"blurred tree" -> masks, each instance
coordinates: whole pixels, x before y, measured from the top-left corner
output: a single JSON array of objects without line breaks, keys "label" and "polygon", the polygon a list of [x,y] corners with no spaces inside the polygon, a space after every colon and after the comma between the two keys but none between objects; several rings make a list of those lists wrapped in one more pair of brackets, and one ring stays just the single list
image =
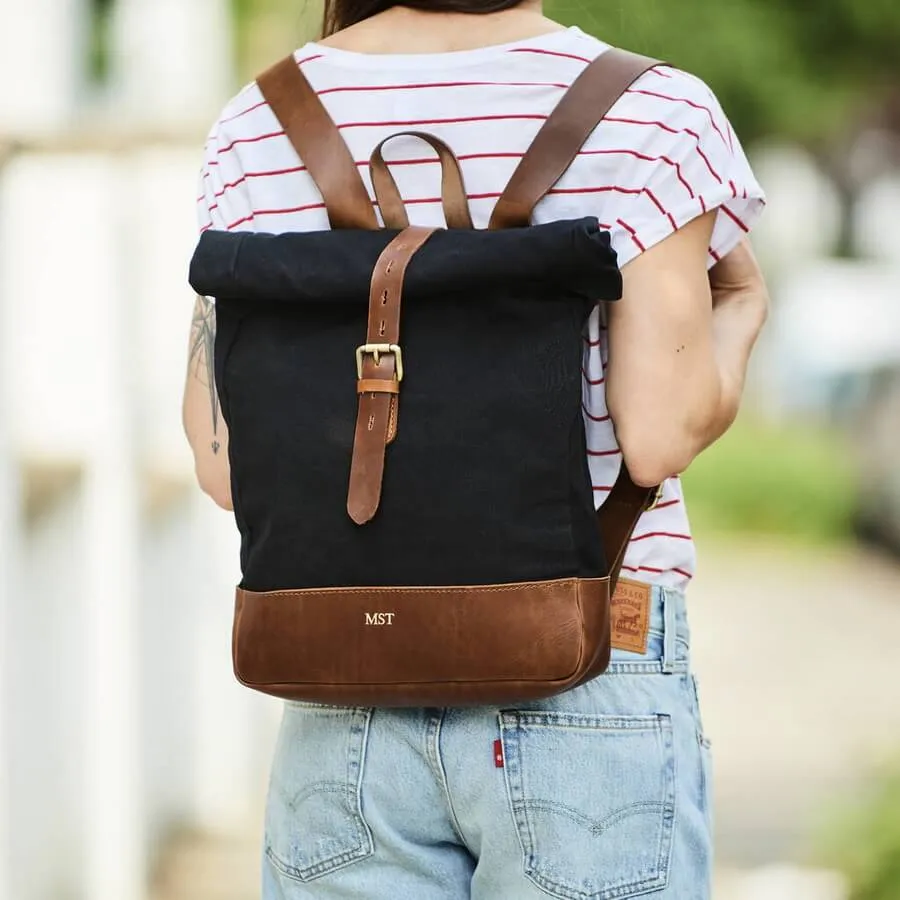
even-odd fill
[{"label": "blurred tree", "polygon": [[577,24],[608,41],[664,58],[702,77],[714,87],[742,135],[751,141],[774,133],[808,143],[833,141],[848,128],[879,116],[890,94],[900,89],[900,6],[893,0],[759,0],[724,0],[715,4],[702,0],[641,0],[635,3],[624,0],[548,0],[548,13],[567,23]]},{"label": "blurred tree", "polygon": [[[852,246],[853,205],[861,187],[889,160],[890,148],[884,143],[874,150],[856,139],[879,129],[900,136],[900,4],[895,0],[620,0],[545,0],[548,14],[616,44],[665,59],[705,79],[716,92],[746,145],[771,136],[801,143],[813,153],[834,182],[844,201],[844,227],[837,252],[849,252]],[[241,77],[245,80],[291,48],[317,34],[321,16],[321,0],[232,0],[239,25],[237,54]]]},{"label": "blurred tree", "polygon": [[89,74],[94,81],[101,82],[107,77],[109,68],[109,26],[110,16],[115,0],[90,0],[88,8],[90,17],[89,27],[90,53],[88,64]]},{"label": "blurred tree", "polygon": [[318,36],[322,17],[322,0],[231,0],[236,22],[236,56],[238,72],[242,82],[249,80],[274,61],[301,44]]},{"label": "blurred tree", "polygon": [[[900,125],[900,5],[894,0],[742,0],[676,0],[547,0],[547,13],[566,23],[576,24],[610,42],[661,57],[704,78],[714,87],[740,133],[749,142],[772,134],[799,140],[810,146],[830,145],[866,124]],[[316,0],[232,0],[238,23],[238,56],[242,77],[246,78],[299,41],[316,36],[322,5]],[[109,0],[92,0],[100,6]]]},{"label": "blurred tree", "polygon": [[[844,204],[843,225],[836,253],[852,253],[854,206],[861,187],[886,165],[897,162],[900,116],[900,6],[893,0],[725,0],[713,4],[702,0],[639,0],[547,0],[547,13],[565,22],[576,24],[610,42],[665,59],[705,79],[715,91],[746,145],[773,136],[801,143],[810,150],[835,183]],[[893,142],[880,142],[877,148],[859,138],[877,130],[892,132]]]}]

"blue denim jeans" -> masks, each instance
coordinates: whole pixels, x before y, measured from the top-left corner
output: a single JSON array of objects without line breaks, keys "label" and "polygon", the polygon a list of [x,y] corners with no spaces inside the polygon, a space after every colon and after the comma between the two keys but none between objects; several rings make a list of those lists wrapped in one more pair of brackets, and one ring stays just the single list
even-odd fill
[{"label": "blue denim jeans", "polygon": [[694,679],[689,671],[689,635],[683,594],[654,587],[647,654],[616,651],[608,673],[564,694],[512,708],[367,710],[288,702],[278,743],[268,798],[262,900],[603,900],[650,896],[662,900],[709,900],[711,837],[708,744],[703,734]]}]

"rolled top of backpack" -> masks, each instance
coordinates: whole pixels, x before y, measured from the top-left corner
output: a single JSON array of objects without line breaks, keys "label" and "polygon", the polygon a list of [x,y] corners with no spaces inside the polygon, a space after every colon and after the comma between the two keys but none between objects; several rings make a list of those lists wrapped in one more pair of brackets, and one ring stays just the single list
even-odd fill
[{"label": "rolled top of backpack", "polygon": [[[617,300],[622,296],[622,280],[608,234],[593,217],[517,229],[499,230],[453,230],[437,232],[412,259],[403,290],[406,299],[420,302],[436,295],[471,295],[474,300],[496,286],[515,287],[530,296],[580,297],[590,301]],[[340,230],[281,234],[206,232],[201,238],[190,266],[190,284],[198,294],[220,299],[274,301],[289,303],[367,303],[373,270],[379,256],[398,232],[390,230]]]}]

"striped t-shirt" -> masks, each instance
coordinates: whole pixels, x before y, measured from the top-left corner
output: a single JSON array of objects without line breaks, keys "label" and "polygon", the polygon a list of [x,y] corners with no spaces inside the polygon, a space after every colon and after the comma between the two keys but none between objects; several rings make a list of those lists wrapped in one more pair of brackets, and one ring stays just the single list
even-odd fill
[{"label": "striped t-shirt", "polygon": [[[366,163],[377,142],[399,130],[423,129],[445,140],[460,159],[475,227],[486,227],[496,201],[543,122],[579,73],[608,46],[575,27],[526,40],[480,49],[428,55],[368,55],[310,43],[296,52],[296,59],[343,135],[371,193]],[[677,69],[659,66],[638,79],[588,141],[568,172],[534,211],[535,223],[595,215],[610,232],[621,266],[708,210],[720,210],[709,251],[709,265],[732,249],[757,220],[765,201],[738,140],[714,95],[702,81]],[[273,233],[326,229],[329,224],[322,198],[254,83],[229,103],[209,136],[201,179],[200,229],[243,230]],[[623,576],[649,582],[682,587],[694,573],[695,554],[680,480],[668,480],[661,503],[640,520],[625,560]],[[604,383],[608,346],[601,308],[590,317],[584,348],[584,412],[596,505],[602,504],[617,476],[622,460],[606,405]],[[414,225],[443,225],[439,167],[432,151],[416,139],[403,137],[388,144],[385,152]]]}]

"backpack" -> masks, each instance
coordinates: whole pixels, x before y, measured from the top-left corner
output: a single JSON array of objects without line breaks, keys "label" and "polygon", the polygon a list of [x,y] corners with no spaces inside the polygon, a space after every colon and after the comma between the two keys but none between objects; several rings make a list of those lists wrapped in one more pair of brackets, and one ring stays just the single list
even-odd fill
[{"label": "backpack", "polygon": [[610,659],[610,601],[628,542],[640,515],[657,501],[660,492],[636,487],[625,467],[598,515],[589,471],[582,408],[583,328],[596,302],[620,299],[623,284],[609,236],[593,218],[530,226],[532,209],[557,181],[624,90],[656,61],[612,49],[586,68],[548,119],[497,204],[488,230],[473,230],[459,165],[449,146],[431,134],[412,132],[440,155],[446,229],[412,227],[379,145],[372,154],[369,171],[386,228],[379,229],[373,204],[337,128],[291,56],[264,74],[258,85],[325,199],[331,231],[277,234],[206,232],[190,263],[193,289],[216,300],[215,381],[228,430],[234,512],[241,537],[242,579],[236,593],[232,656],[237,680],[252,689],[287,699],[356,707],[511,705],[560,693],[603,673]]}]

